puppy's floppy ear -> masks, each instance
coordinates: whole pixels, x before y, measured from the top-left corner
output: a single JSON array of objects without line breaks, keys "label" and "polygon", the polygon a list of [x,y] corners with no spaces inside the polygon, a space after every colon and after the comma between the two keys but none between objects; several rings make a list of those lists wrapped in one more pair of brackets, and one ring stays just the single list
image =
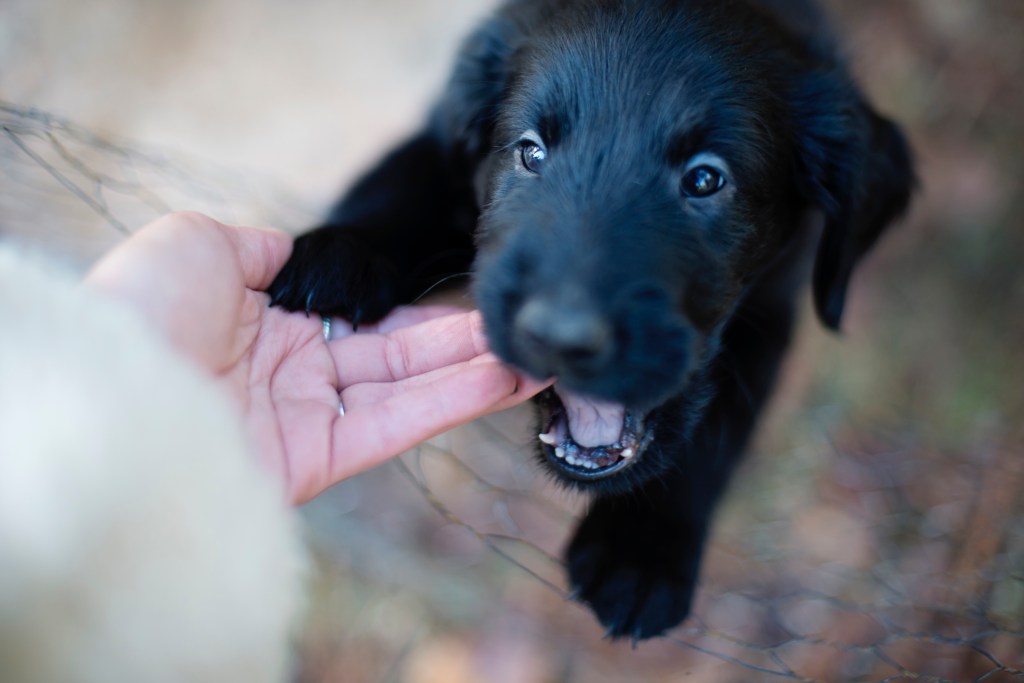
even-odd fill
[{"label": "puppy's floppy ear", "polygon": [[444,144],[459,161],[474,166],[491,150],[491,139],[500,103],[508,84],[510,71],[509,64],[521,40],[522,33],[517,24],[499,15],[488,20],[468,37],[460,49],[452,75],[445,91],[433,114],[432,123]]},{"label": "puppy's floppy ear", "polygon": [[841,319],[847,289],[854,267],[887,227],[906,210],[915,182],[911,153],[902,134],[894,124],[876,113],[843,74],[820,72],[799,87],[793,103],[797,121],[797,169],[798,187],[806,200],[825,213],[825,226],[818,249],[813,278],[813,293],[817,315],[827,327],[837,329]]}]

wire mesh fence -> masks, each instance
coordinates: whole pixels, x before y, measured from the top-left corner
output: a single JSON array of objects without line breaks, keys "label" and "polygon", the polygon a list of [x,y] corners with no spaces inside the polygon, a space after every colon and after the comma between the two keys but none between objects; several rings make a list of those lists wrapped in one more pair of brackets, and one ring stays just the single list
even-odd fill
[{"label": "wire mesh fence", "polygon": [[[575,651],[579,660],[559,680],[684,680],[732,681],[767,680],[832,681],[974,681],[1019,679],[1024,648],[1022,576],[1024,533],[1018,496],[1022,473],[1018,453],[992,451],[977,459],[930,453],[910,445],[890,452],[838,445],[820,421],[812,420],[796,445],[798,456],[758,452],[736,483],[718,522],[691,620],[662,641],[673,653],[602,644],[585,610],[571,606],[559,553],[580,507],[540,479],[524,450],[524,423],[503,434],[488,423],[479,424],[445,444],[424,446],[395,465],[396,477],[379,476],[391,493],[385,510],[365,499],[339,506],[375,532],[386,535],[428,557],[455,557],[454,563],[394,580],[430,593],[439,573],[488,572],[486,555],[496,555],[522,576],[505,580],[519,586],[514,594],[539,592],[547,608],[532,616],[543,634],[556,633],[551,650]],[[436,525],[401,531],[390,526],[404,483],[437,513]],[[335,546],[334,559],[356,572],[365,561],[351,556],[359,550]],[[329,536],[334,518],[313,513],[313,525]],[[354,482],[342,486],[337,497],[357,496]],[[501,596],[508,583],[498,582],[493,599],[511,609]],[[420,507],[405,500],[397,506],[411,516]],[[376,570],[366,568],[364,576],[387,583]],[[420,563],[400,552],[396,563]]]},{"label": "wire mesh fence", "polygon": [[224,221],[275,225],[294,228],[311,223],[314,210],[267,179],[218,166],[208,161],[188,158],[97,133],[41,110],[0,101],[0,158],[4,187],[0,195],[0,232],[49,247],[81,265],[90,262],[144,223],[175,209],[185,207],[214,212]]},{"label": "wire mesh fence", "polygon": [[[842,340],[829,338],[806,317],[775,403],[717,518],[692,617],[671,635],[636,647],[607,641],[589,613],[569,599],[560,553],[586,502],[548,482],[533,459],[530,411],[521,409],[479,421],[423,446],[392,464],[336,487],[304,510],[320,571],[311,589],[310,616],[299,643],[298,679],[305,681],[522,681],[869,681],[998,682],[1024,679],[1024,437],[1021,393],[1024,289],[1016,262],[1024,245],[1013,186],[1004,186],[981,228],[957,233],[982,213],[952,213],[943,192],[964,156],[956,141],[981,136],[992,153],[976,162],[1007,178],[1020,171],[1021,98],[998,85],[1020,73],[1000,39],[976,58],[1000,62],[983,102],[946,103],[941,117],[921,113],[971,75],[962,58],[948,57],[929,80],[936,93],[910,108],[916,137],[934,136],[945,143],[923,151],[924,174],[939,190],[926,195],[911,227],[871,269],[851,310],[855,331]],[[39,243],[83,266],[149,219],[172,209],[206,210],[225,220],[300,228],[315,221],[314,210],[267,179],[96,133],[41,110],[0,102],[0,234]],[[944,24],[909,29],[934,53]],[[987,21],[1017,14],[1016,5],[992,5]],[[870,28],[877,3],[865,3],[858,21]],[[912,270],[895,265],[924,253],[928,263]],[[911,72],[927,61],[903,58]]]}]

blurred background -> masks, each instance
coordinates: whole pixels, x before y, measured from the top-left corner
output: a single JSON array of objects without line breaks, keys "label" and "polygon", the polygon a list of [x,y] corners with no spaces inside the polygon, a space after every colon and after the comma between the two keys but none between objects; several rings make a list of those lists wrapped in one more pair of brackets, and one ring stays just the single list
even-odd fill
[{"label": "blurred background", "polygon": [[[842,336],[828,335],[807,311],[770,413],[718,516],[693,617],[668,637],[638,646],[608,642],[588,611],[567,600],[559,556],[584,502],[552,487],[529,457],[530,416],[517,410],[459,429],[378,470],[342,484],[303,510],[317,567],[296,665],[297,680],[387,683],[690,681],[1007,681],[1024,679],[1024,192],[1024,3],[1019,0],[828,0],[857,74],[878,107],[906,127],[918,156],[921,186],[909,218],[888,236],[856,277]],[[361,168],[418,124],[443,81],[460,37],[492,6],[490,0],[4,0],[0,5],[0,236],[38,244],[81,269],[137,227],[170,209],[199,209],[222,220],[300,229],[309,225]]]}]

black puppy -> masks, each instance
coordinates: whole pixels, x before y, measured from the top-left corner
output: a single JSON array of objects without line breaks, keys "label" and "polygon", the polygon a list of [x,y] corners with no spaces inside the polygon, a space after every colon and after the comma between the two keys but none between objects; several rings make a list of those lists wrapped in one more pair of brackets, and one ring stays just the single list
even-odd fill
[{"label": "black puppy", "polygon": [[470,37],[459,56],[451,82],[424,131],[391,153],[347,195],[322,227],[297,239],[294,254],[270,290],[276,304],[346,317],[356,323],[375,320],[444,279],[474,269],[474,292],[496,354],[537,377],[558,376],[557,385],[539,399],[541,457],[558,477],[595,495],[567,552],[574,595],[591,606],[612,637],[649,638],[683,621],[690,605],[711,514],[746,444],[789,340],[808,245],[818,240],[812,288],[817,312],[828,327],[838,326],[851,270],[888,224],[904,211],[913,185],[910,154],[898,129],[870,109],[837,56],[826,28],[809,0],[513,0]]}]

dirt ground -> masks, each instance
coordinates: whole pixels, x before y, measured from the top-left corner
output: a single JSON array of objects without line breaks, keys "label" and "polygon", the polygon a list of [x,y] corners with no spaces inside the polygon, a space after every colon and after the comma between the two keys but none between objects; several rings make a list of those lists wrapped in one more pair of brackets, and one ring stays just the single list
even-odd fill
[{"label": "dirt ground", "polygon": [[[340,485],[304,510],[319,569],[299,650],[296,678],[304,682],[512,683],[652,681],[1007,681],[1024,679],[1024,319],[1024,68],[1024,4],[1018,0],[829,0],[859,77],[880,108],[907,128],[918,158],[921,187],[910,217],[886,239],[855,280],[843,336],[826,335],[808,312],[771,411],[718,519],[693,618],[669,637],[637,647],[605,641],[589,613],[567,600],[558,558],[582,502],[550,487],[527,456],[529,417],[516,410],[456,431],[385,467]],[[365,164],[417,124],[443,80],[459,38],[492,4],[478,0],[206,0],[4,0],[0,16],[0,234],[38,243],[82,267],[142,223],[169,209],[201,209],[221,219],[301,229]]]}]

